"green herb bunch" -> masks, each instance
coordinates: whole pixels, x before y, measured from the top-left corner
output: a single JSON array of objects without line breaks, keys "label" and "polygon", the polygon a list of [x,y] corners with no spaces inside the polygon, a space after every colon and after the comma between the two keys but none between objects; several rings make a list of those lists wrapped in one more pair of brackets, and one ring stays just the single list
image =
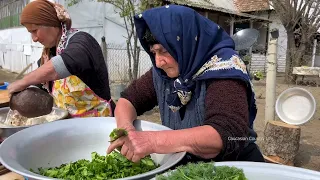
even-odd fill
[{"label": "green herb bunch", "polygon": [[[84,159],[79,160],[75,162],[71,162],[66,164],[62,164],[61,166],[52,168],[38,168],[38,172],[31,169],[32,172],[48,177],[61,179],[68,180],[101,180],[122,178],[136,175],[144,173],[155,169],[159,166],[152,160],[150,155],[142,159],[138,162],[134,163],[130,161],[118,151],[116,150],[105,156],[100,155],[96,152],[92,152],[91,155],[92,160],[91,161]],[[122,129],[115,129],[110,135],[110,141],[113,141],[122,136],[128,135],[126,131]]]},{"label": "green herb bunch", "polygon": [[165,175],[158,175],[156,176],[156,180],[247,180],[244,173],[243,174],[243,170],[235,167],[223,166],[216,166],[215,167],[214,162],[203,163],[205,162],[200,162],[196,163],[188,163],[187,165],[179,166],[176,170],[170,171]]},{"label": "green herb bunch", "polygon": [[[113,152],[105,156],[101,156],[95,152],[92,153],[92,161],[87,160],[83,159],[72,163],[64,164],[58,167],[52,168],[39,168],[38,174],[49,177],[67,180],[101,180],[122,178],[136,175],[144,173],[152,170],[158,167],[153,161],[150,157],[142,159],[139,163],[134,163],[126,159],[123,155],[116,151]],[[34,172],[36,171],[30,170]]]}]

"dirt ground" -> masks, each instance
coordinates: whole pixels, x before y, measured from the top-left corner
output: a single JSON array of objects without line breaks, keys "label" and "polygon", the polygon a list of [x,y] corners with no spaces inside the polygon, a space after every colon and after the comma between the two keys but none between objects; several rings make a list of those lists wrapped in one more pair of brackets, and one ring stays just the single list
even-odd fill
[{"label": "dirt ground", "polygon": [[6,70],[0,68],[0,82],[10,82],[14,81],[14,79],[17,74],[15,73],[10,72]]},{"label": "dirt ground", "polygon": [[[320,133],[319,129],[320,125],[320,91],[317,87],[313,87],[301,86],[311,92],[315,98],[317,103],[317,110],[315,114],[313,119],[307,123],[301,126],[301,138],[299,152],[297,156],[295,166],[304,168],[309,169],[320,171]],[[254,86],[257,97],[257,101],[258,111],[257,117],[255,121],[255,129],[260,137],[263,137],[264,123],[265,116],[264,112],[265,106],[265,82],[254,83]],[[144,115],[138,117],[139,119],[146,120],[158,123],[162,123],[161,122],[158,110],[156,108],[148,112],[144,113]],[[5,81],[12,82],[16,74],[11,73],[7,71],[0,69],[0,82]],[[277,89],[277,96],[284,90],[293,86],[294,85],[289,86],[281,83],[283,78],[278,78]],[[257,142],[261,147],[263,143],[263,138],[258,138]]]}]

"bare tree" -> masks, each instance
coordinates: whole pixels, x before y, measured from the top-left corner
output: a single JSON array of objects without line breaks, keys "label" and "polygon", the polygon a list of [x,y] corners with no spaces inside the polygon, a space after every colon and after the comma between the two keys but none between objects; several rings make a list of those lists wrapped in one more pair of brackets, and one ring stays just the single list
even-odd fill
[{"label": "bare tree", "polygon": [[126,31],[127,32],[126,37],[126,41],[128,60],[128,64],[129,68],[128,71],[129,77],[129,81],[131,81],[135,79],[137,79],[138,75],[139,65],[140,49],[141,50],[140,46],[138,44],[138,39],[135,28],[134,21],[134,16],[143,11],[149,8],[162,5],[162,1],[154,0],[98,0],[98,2],[102,2],[109,3],[115,6],[116,7],[115,11],[119,14],[121,18],[123,18]]},{"label": "bare tree", "polygon": [[306,57],[306,52],[312,45],[313,39],[314,39],[318,29],[320,28],[320,0],[270,0],[271,5],[275,10],[287,32],[287,41],[286,64],[286,76],[285,78],[286,82],[294,82],[297,77],[292,74],[293,67],[304,65],[305,61],[302,60]]}]

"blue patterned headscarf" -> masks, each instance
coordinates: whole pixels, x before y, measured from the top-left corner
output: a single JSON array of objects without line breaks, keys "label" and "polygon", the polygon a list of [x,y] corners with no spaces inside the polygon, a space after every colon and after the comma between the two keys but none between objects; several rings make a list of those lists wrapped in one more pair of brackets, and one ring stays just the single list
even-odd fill
[{"label": "blue patterned headscarf", "polygon": [[252,124],[256,114],[256,110],[254,94],[250,80],[246,70],[246,66],[240,58],[234,49],[234,42],[230,36],[218,25],[198,13],[192,9],[187,7],[176,5],[169,5],[148,10],[135,16],[135,22],[137,34],[141,44],[150,57],[152,62],[158,73],[164,79],[170,79],[163,70],[156,68],[155,57],[150,51],[150,47],[145,37],[146,31],[150,31],[153,36],[169,53],[178,63],[180,76],[174,80],[175,91],[171,93],[167,101],[168,105],[172,111],[177,111],[183,106],[187,104],[193,95],[197,95],[195,88],[196,81],[211,79],[239,79],[247,82],[247,88],[249,97],[248,100],[250,107],[250,126]]}]

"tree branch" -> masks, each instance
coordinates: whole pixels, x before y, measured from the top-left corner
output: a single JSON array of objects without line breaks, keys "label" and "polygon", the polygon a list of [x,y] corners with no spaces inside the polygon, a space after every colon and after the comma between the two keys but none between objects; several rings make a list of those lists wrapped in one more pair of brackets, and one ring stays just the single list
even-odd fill
[{"label": "tree branch", "polygon": [[318,17],[319,19],[320,13],[320,9],[319,11],[320,3],[318,0],[317,3],[316,2],[314,9],[313,7],[314,12],[313,10],[311,17],[310,18],[310,23],[313,24],[315,23],[313,22],[315,22]]},{"label": "tree branch", "polygon": [[[297,10],[298,4],[298,0],[293,0],[293,7],[296,11]],[[296,17],[296,13],[298,12],[294,11],[293,13],[293,17]]]},{"label": "tree branch", "polygon": [[117,8],[121,10],[123,10],[122,3],[118,1],[122,1],[120,0],[98,0],[98,2],[103,2],[111,4]]}]

